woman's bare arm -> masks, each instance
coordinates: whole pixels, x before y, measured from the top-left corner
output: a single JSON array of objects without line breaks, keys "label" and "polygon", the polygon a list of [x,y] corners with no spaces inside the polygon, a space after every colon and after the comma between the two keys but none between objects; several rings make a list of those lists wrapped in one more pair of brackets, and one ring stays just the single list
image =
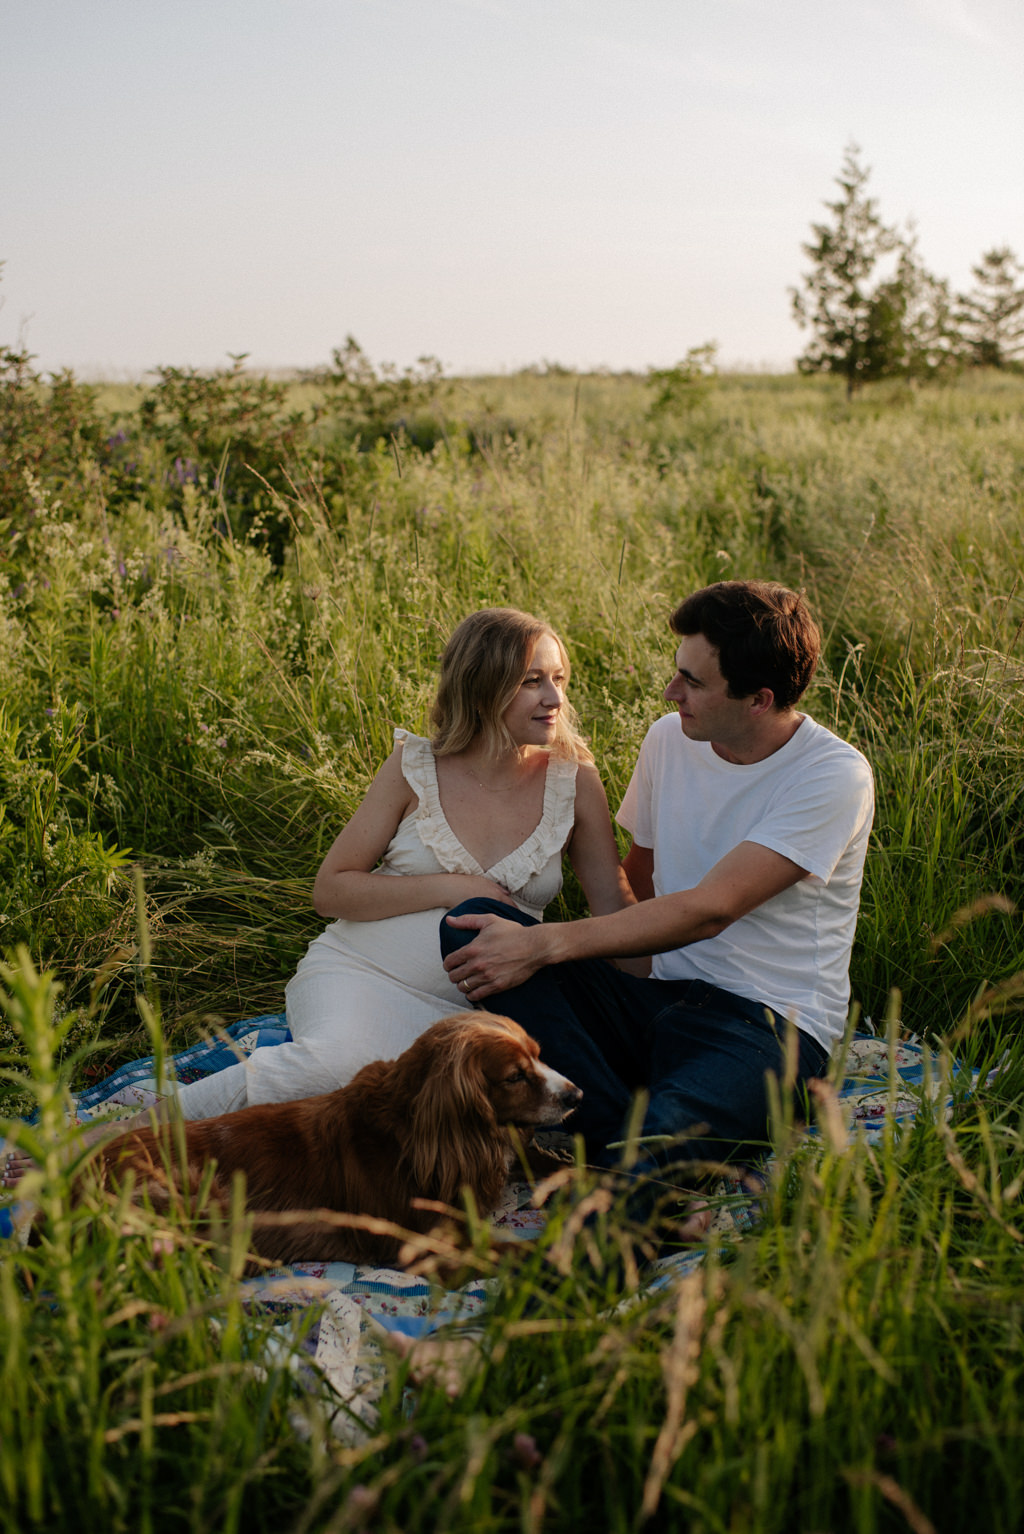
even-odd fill
[{"label": "woman's bare arm", "polygon": [[592,764],[581,764],[577,772],[574,826],[568,850],[569,859],[583,889],[592,915],[603,915],[633,905],[636,899],[620,861],[605,791],[598,772]]},{"label": "woman's bare arm", "polygon": [[374,779],[363,800],[325,856],[314,881],[313,904],[320,916],[368,922],[421,910],[450,907],[477,895],[510,901],[509,893],[486,877],[454,873],[393,876],[374,871],[403,819],[416,808],[416,795],[402,774],[400,746],[389,756]]}]

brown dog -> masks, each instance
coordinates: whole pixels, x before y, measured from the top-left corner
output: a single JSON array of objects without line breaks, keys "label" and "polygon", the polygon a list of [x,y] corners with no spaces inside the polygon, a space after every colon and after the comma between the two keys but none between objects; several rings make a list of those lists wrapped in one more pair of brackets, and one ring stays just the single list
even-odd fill
[{"label": "brown dog", "polygon": [[[214,1118],[129,1132],[102,1144],[92,1165],[109,1187],[133,1172],[138,1196],[145,1194],[155,1209],[165,1209],[182,1188],[196,1193],[215,1162],[210,1201],[226,1213],[234,1174],[244,1173],[247,1209],[254,1212],[336,1211],[390,1222],[406,1231],[424,1233],[439,1223],[439,1212],[413,1207],[416,1199],[456,1207],[465,1188],[483,1217],[496,1208],[514,1156],[512,1128],[526,1140],[535,1128],[560,1124],[583,1097],[578,1087],[540,1063],[538,1046],[515,1021],[485,1012],[455,1014],[432,1025],[397,1060],[369,1063],[344,1087],[317,1097],[253,1106]],[[255,1224],[251,1249],[270,1261],[339,1260],[393,1266],[403,1242],[398,1234],[329,1224],[313,1217],[299,1222]],[[177,1146],[184,1135],[185,1169]]]}]

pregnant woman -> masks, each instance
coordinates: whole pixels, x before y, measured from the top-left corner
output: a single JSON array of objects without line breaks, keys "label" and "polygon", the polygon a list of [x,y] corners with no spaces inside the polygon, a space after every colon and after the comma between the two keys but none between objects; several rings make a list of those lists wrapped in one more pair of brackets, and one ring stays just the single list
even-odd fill
[{"label": "pregnant woman", "polygon": [[619,861],[603,787],[565,697],[570,668],[564,645],[548,624],[515,609],[495,608],[473,613],[457,626],[442,657],[430,739],[396,729],[394,750],[378,772],[364,799],[329,850],[314,881],[313,904],[332,924],[312,942],[284,993],[292,1042],[255,1051],[248,1060],[176,1090],[182,1116],[197,1119],[260,1102],[285,1100],[332,1090],[371,1060],[396,1057],[435,1020],[469,1006],[440,963],[438,928],[446,909],[473,896],[499,898],[538,918],[561,889],[563,853],[567,853],[594,915],[614,911],[635,901]]}]

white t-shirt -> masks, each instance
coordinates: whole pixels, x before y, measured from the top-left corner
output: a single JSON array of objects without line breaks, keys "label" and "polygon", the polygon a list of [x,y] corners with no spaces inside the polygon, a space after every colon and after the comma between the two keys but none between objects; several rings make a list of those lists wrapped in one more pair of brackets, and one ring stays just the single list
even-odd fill
[{"label": "white t-shirt", "polygon": [[616,818],[639,845],[653,850],[653,883],[656,896],[691,888],[736,845],[748,840],[783,854],[810,875],[777,895],[717,935],[654,957],[653,976],[662,979],[699,979],[768,1006],[781,1017],[789,1017],[827,1049],[843,1034],[849,1002],[849,961],[856,923],[864,860],[874,810],[873,773],[863,754],[806,715],[787,744],[757,764],[734,764],[718,756],[709,743],[690,741],[683,733],[677,712],[657,720],[648,733]]}]

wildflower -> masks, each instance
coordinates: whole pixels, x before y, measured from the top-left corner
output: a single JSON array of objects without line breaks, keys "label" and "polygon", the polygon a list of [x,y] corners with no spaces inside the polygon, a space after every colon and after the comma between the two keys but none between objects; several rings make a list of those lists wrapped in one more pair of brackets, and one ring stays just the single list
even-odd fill
[{"label": "wildflower", "polygon": [[216,739],[216,744],[221,750],[226,750],[228,746],[228,741],[225,736],[221,736]]},{"label": "wildflower", "polygon": [[350,1489],[346,1500],[347,1510],[361,1522],[367,1520],[372,1514],[376,1508],[378,1500],[377,1493],[370,1488],[362,1484],[358,1484]]},{"label": "wildflower", "polygon": [[173,475],[179,485],[183,486],[187,483],[195,483],[198,479],[198,465],[190,459],[178,457],[174,460]]},{"label": "wildflower", "polygon": [[536,1468],[541,1462],[543,1457],[537,1447],[535,1437],[522,1431],[514,1435],[513,1444],[513,1455],[523,1470],[530,1471]]},{"label": "wildflower", "polygon": [[428,1451],[428,1445],[426,1439],[420,1434],[414,1434],[410,1441],[409,1448],[412,1455],[418,1460],[422,1460],[426,1455]]}]

